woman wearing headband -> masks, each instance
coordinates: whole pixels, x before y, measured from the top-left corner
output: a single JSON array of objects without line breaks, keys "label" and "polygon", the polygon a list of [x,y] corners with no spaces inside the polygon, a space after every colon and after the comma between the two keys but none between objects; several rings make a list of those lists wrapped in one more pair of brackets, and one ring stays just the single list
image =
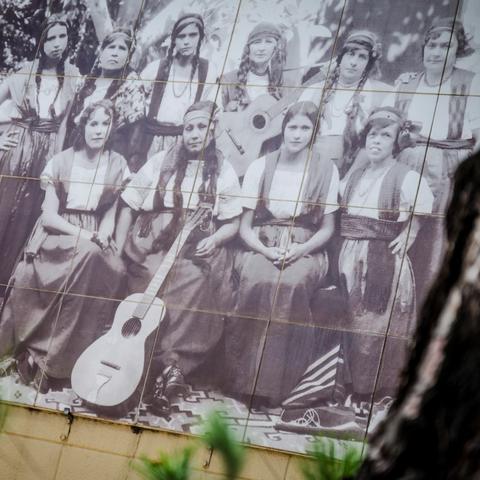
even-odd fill
[{"label": "woman wearing headband", "polygon": [[25,250],[24,258],[17,266],[12,276],[17,287],[13,288],[3,308],[0,323],[0,356],[13,355],[17,362],[17,369],[23,383],[27,384],[33,381],[35,387],[43,394],[51,387],[60,389],[68,383],[73,365],[80,354],[102,333],[102,329],[110,322],[114,303],[104,299],[117,298],[125,273],[115,241],[115,221],[118,196],[129,171],[124,159],[107,146],[115,111],[110,101],[102,100],[87,107],[81,115],[76,139],[72,147],[53,156],[41,174],[41,181],[46,193],[41,215]]},{"label": "woman wearing headband", "polygon": [[65,131],[63,120],[80,74],[77,68],[71,65],[67,60],[69,49],[68,41],[69,29],[66,19],[57,15],[52,15],[46,20],[38,46],[37,59],[27,62],[18,73],[11,74],[0,86],[0,103],[8,99],[12,100],[16,107],[16,111],[10,124],[0,137],[0,175],[10,176],[15,178],[3,177],[0,190],[0,284],[6,284],[35,222],[40,213],[42,193],[37,179],[44,168],[47,160],[62,149]]},{"label": "woman wearing headband", "polygon": [[262,22],[255,26],[248,36],[238,70],[225,74],[222,80],[222,103],[225,111],[240,111],[244,109],[259,96],[269,94],[278,100],[281,96],[281,89],[283,81],[283,69],[286,57],[283,39],[279,28],[272,23]]},{"label": "woman wearing headband", "polygon": [[192,104],[208,97],[216,80],[209,68],[209,62],[200,56],[200,51],[205,34],[205,29],[202,17],[197,14],[184,14],[176,21],[171,32],[169,45],[166,58],[151,63],[140,73],[147,93],[146,124],[138,133],[138,141],[142,146],[142,152],[138,153],[137,163],[141,166],[147,157],[162,150],[166,149],[181,139],[183,115]]},{"label": "woman wearing headband", "polygon": [[[318,389],[317,402],[321,399],[343,402],[353,421],[366,422],[360,426],[365,429],[372,403],[393,395],[397,385],[408,342],[415,327],[416,307],[414,274],[408,253],[414,243],[421,226],[422,216],[431,213],[433,196],[425,180],[416,172],[396,160],[400,152],[413,144],[417,127],[405,120],[399,111],[390,107],[381,107],[372,112],[360,136],[367,163],[354,169],[340,185],[341,204],[340,233],[343,240],[338,265],[343,288],[347,294],[352,317],[342,328],[340,347],[344,361],[338,364],[337,369],[347,369],[330,376],[337,379],[337,383],[329,388]],[[298,387],[283,403],[284,408],[299,407],[308,395],[315,400],[315,396],[306,390],[303,397],[295,394]],[[318,352],[318,358],[324,356],[329,349]],[[322,414],[329,415],[328,407]],[[383,364],[378,375],[380,360]],[[337,395],[328,399],[327,394]],[[371,399],[375,390],[376,399]],[[324,308],[328,314],[328,304]]]},{"label": "woman wearing headband", "polygon": [[381,57],[381,46],[375,34],[367,30],[353,31],[347,38],[333,65],[332,70],[325,81],[311,85],[301,96],[301,100],[310,100],[321,107],[321,114],[319,130],[316,144],[322,152],[335,162],[342,178],[350,167],[359,149],[358,136],[371,110],[381,104],[385,95],[391,90],[389,86],[375,79],[379,72],[379,61]]},{"label": "woman wearing headband", "polygon": [[328,270],[328,257],[324,247],[334,231],[334,213],[338,208],[338,171],[332,161],[311,151],[318,114],[318,108],[312,102],[299,102],[289,108],[283,120],[281,149],[255,160],[247,170],[242,187],[244,213],[241,220],[240,234],[246,249],[237,253],[235,261],[236,296],[235,307],[226,332],[227,392],[248,402],[254,392],[256,405],[277,407],[294,386],[308,361],[315,346],[311,328],[314,318],[310,305],[317,288],[322,285]]},{"label": "woman wearing headband", "polygon": [[[195,210],[200,203],[210,205],[212,216],[201,229],[197,227],[177,256],[172,271],[160,289],[159,296],[166,303],[167,317],[161,324],[152,367],[153,377],[149,383],[148,402],[155,414],[169,414],[170,402],[177,393],[186,392],[185,380],[191,383],[198,383],[197,375],[211,358],[211,354],[222,338],[223,330],[223,316],[227,308],[224,302],[230,292],[223,289],[228,286],[232,265],[231,253],[223,246],[237,234],[241,209],[238,197],[240,188],[235,171],[215,146],[214,133],[216,106],[211,100],[192,104],[185,112],[182,138],[175,145],[151,157],[132,179],[122,196],[128,207],[123,210],[120,221],[124,232],[134,219],[125,248],[125,255],[127,259],[129,289],[131,293],[143,293],[162,262],[185,221],[185,213]],[[210,375],[209,381],[218,384],[217,379]]]},{"label": "woman wearing headband", "polygon": [[98,55],[91,72],[85,78],[74,98],[68,121],[68,135],[65,144],[66,149],[72,145],[76,135],[76,128],[80,117],[85,108],[97,101],[107,98],[113,102],[116,113],[116,124],[112,133],[111,142],[111,147],[129,161],[130,157],[134,154],[135,145],[131,141],[133,127],[137,121],[144,117],[145,102],[143,85],[139,80],[138,74],[128,67],[127,62],[132,53],[133,35],[129,29],[119,28],[114,30],[104,38],[100,46]]}]

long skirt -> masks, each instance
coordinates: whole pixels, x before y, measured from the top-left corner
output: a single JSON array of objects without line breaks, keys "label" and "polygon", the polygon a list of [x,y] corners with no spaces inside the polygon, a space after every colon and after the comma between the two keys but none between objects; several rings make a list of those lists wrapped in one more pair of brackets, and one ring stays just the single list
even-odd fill
[{"label": "long skirt", "polygon": [[444,222],[444,217],[452,191],[453,179],[458,165],[470,155],[471,151],[467,149],[451,150],[447,151],[430,146],[421,145],[403,150],[399,156],[399,160],[421,174],[426,181],[434,196],[433,215],[424,218],[422,228],[419,233],[410,253],[415,274],[417,289],[417,298],[420,305],[439,269],[441,261],[445,251],[446,241],[446,234]]},{"label": "long skirt", "polygon": [[57,133],[49,131],[38,131],[13,123],[5,132],[18,131],[18,146],[5,152],[0,152],[0,283],[4,287],[7,283],[39,215],[43,196],[38,180],[48,160],[58,151],[57,144]]},{"label": "long skirt", "polygon": [[[110,323],[115,303],[104,299],[118,296],[125,275],[123,264],[119,256],[108,250],[104,252],[95,244],[87,240],[70,235],[45,234],[39,224],[32,237],[32,241],[43,236],[36,256],[26,258],[20,262],[14,272],[15,285],[4,307],[0,323],[0,357],[7,354],[17,356],[27,351],[48,376],[60,379],[69,378],[75,362],[82,352],[102,333],[106,325]],[[85,228],[93,227],[91,215],[86,214],[81,217],[76,215],[69,215],[67,219],[72,223],[76,222]]]},{"label": "long skirt", "polygon": [[[224,316],[230,307],[231,286],[230,281],[232,271],[233,255],[229,248],[217,248],[211,256],[201,259],[194,255],[196,246],[201,239],[208,234],[194,230],[179,253],[177,253],[175,261],[157,296],[163,300],[166,306],[166,314],[159,328],[156,344],[152,346],[154,352],[150,376],[155,379],[167,365],[175,364],[179,367],[190,383],[197,386],[207,384],[218,387],[222,380],[223,373],[210,368],[211,363],[222,364],[216,356],[222,352],[219,343],[223,337],[224,325]],[[130,293],[143,293],[165,258],[168,251],[166,247],[152,254],[152,243],[169,223],[172,217],[172,212],[161,212],[153,215],[150,231],[145,237],[138,234],[145,217],[153,214],[145,213],[139,216],[130,234],[125,251],[128,265],[128,289]]]},{"label": "long skirt", "polygon": [[249,251],[236,253],[234,276],[237,280],[236,289],[236,300],[232,316],[229,320],[225,338],[226,359],[228,380],[227,387],[228,393],[247,400],[253,395],[254,403],[277,407],[295,386],[308,365],[311,363],[316,341],[314,319],[311,308],[311,303],[316,290],[322,283],[328,271],[328,259],[324,251],[303,257],[281,271],[269,260],[261,254]]},{"label": "long skirt", "polygon": [[[347,331],[343,335],[343,351],[352,382],[352,390],[354,394],[364,397],[371,396],[375,388],[376,378],[382,361],[380,378],[376,388],[392,395],[395,390],[406,353],[407,345],[415,326],[415,283],[412,266],[409,257],[405,257],[403,264],[400,256],[395,256],[394,269],[391,289],[386,308],[383,314],[367,310],[362,303],[362,298],[365,292],[368,267],[368,240],[344,240],[339,259],[339,273],[345,280],[352,311],[352,319]],[[384,345],[388,344],[388,348],[381,359]]]}]

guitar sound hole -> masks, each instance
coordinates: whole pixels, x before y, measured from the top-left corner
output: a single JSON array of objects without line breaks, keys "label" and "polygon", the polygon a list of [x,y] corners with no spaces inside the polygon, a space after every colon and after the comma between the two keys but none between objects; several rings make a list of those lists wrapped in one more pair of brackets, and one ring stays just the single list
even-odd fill
[{"label": "guitar sound hole", "polygon": [[261,129],[265,128],[266,124],[266,120],[264,116],[259,114],[258,114],[254,116],[252,120],[253,126],[257,129]]},{"label": "guitar sound hole", "polygon": [[123,324],[121,331],[122,335],[127,338],[132,337],[138,334],[141,328],[141,322],[138,318],[132,317]]}]

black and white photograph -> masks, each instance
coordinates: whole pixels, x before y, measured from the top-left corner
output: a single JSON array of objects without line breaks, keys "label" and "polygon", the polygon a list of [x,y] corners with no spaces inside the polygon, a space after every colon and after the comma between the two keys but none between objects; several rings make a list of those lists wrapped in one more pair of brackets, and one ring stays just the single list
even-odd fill
[{"label": "black and white photograph", "polygon": [[377,427],[391,406],[418,322],[418,311],[439,268],[446,244],[444,221],[457,167],[480,146],[480,8],[476,0],[274,0],[0,0],[0,375],[0,388],[6,402],[129,424],[196,435],[208,413],[217,409],[244,443],[304,454],[318,434],[361,444]]}]

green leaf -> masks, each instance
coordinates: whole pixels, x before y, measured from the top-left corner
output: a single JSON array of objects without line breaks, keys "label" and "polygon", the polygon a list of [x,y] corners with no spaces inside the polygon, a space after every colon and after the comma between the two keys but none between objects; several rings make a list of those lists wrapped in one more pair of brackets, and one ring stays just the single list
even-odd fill
[{"label": "green leaf", "polygon": [[305,480],[342,480],[352,478],[356,475],[362,463],[362,455],[360,451],[352,445],[347,445],[343,458],[338,458],[335,453],[335,441],[327,438],[317,438],[313,445],[312,450],[308,452],[311,458],[302,462],[301,467]]},{"label": "green leaf", "polygon": [[139,463],[134,463],[133,468],[146,480],[187,480],[190,478],[191,472],[190,462],[194,449],[186,447],[183,451],[173,455],[161,452],[156,460],[152,460],[144,456],[139,461]]},{"label": "green leaf", "polygon": [[219,412],[212,412],[208,417],[204,429],[203,441],[208,446],[221,455],[225,469],[226,479],[231,480],[237,478],[243,466],[244,460],[244,447],[236,440],[232,431]]}]

